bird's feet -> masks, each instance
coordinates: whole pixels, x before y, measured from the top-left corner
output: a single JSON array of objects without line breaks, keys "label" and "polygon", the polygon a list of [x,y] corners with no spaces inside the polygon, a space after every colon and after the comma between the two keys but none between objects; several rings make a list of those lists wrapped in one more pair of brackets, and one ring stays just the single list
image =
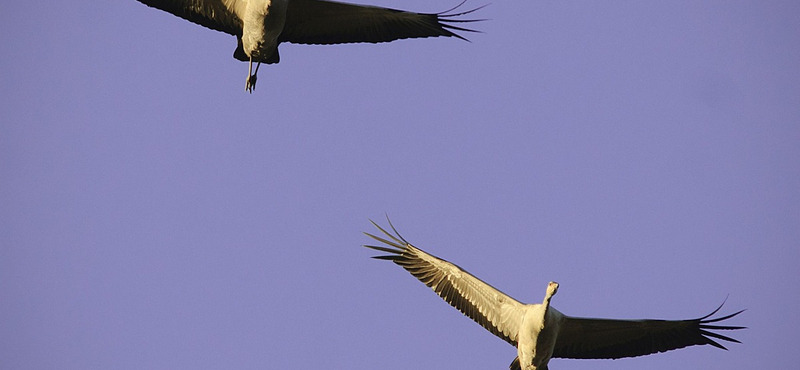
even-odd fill
[{"label": "bird's feet", "polygon": [[246,82],[246,86],[245,88],[247,92],[252,93],[255,89],[257,80],[257,76],[255,75],[251,75],[247,78]]}]

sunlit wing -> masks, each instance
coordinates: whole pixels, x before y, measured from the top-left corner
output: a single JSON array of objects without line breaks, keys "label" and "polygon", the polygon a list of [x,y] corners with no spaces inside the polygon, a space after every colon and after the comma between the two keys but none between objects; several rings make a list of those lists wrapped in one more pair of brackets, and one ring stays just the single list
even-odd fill
[{"label": "sunlit wing", "polygon": [[697,319],[685,320],[619,320],[566,317],[561,324],[553,356],[560,358],[593,359],[610,359],[639,356],[697,345],[710,345],[723,349],[727,349],[713,339],[741,343],[737,340],[714,332],[710,330],[737,330],[745,327],[712,325],[710,324],[729,319],[743,312],[743,310],[726,316],[710,319],[723,305],[708,315]]},{"label": "sunlit wing", "polygon": [[372,43],[387,42],[400,39],[445,36],[450,36],[464,39],[452,30],[476,32],[472,30],[456,26],[452,23],[472,22],[477,20],[452,19],[455,17],[470,13],[481,8],[453,14],[440,13],[436,14],[426,13],[417,13],[379,7],[318,0],[290,0],[288,4],[286,24],[278,41],[305,44],[333,44],[367,42]]},{"label": "sunlit wing", "polygon": [[245,3],[232,0],[137,0],[147,5],[167,12],[184,19],[211,29],[237,36],[242,35],[242,21],[235,13],[236,6],[244,6]]},{"label": "sunlit wing", "polygon": [[366,247],[391,254],[373,257],[373,258],[393,261],[431,288],[441,297],[451,305],[497,336],[516,346],[518,333],[524,311],[523,304],[472,275],[454,264],[431,255],[405,241],[393,228],[394,236],[371,221],[388,239],[365,233],[372,238],[385,244],[390,247],[365,245]]}]

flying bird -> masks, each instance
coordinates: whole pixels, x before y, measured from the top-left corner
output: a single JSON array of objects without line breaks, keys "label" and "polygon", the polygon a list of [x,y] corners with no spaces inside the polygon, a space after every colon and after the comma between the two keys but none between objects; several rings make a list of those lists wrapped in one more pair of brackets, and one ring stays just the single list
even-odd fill
[{"label": "flying bird", "polygon": [[722,305],[708,315],[695,319],[683,320],[626,320],[571,317],[560,312],[549,304],[560,286],[555,281],[548,284],[543,302],[539,304],[524,304],[505,294],[454,264],[429,254],[407,242],[389,222],[394,234],[390,233],[371,221],[387,238],[364,233],[387,246],[363,245],[368,248],[388,253],[373,258],[392,261],[402,267],[433,290],[448,303],[492,333],[516,347],[518,355],[510,365],[510,370],[547,370],[550,358],[599,359],[612,359],[640,356],[697,345],[709,345],[722,349],[727,349],[714,339],[739,343],[739,341],[711,330],[735,330],[745,328],[738,326],[725,326],[714,324],[734,317],[745,310],[721,317],[711,318],[718,312]]},{"label": "flying bird", "polygon": [[[351,4],[322,0],[137,0],[149,6],[163,10],[179,17],[211,29],[231,34],[237,38],[237,47],[233,55],[236,60],[249,62],[249,70],[245,89],[252,93],[256,83],[258,69],[261,63],[273,64],[279,62],[278,45],[284,42],[304,44],[379,43],[401,39],[445,36],[467,40],[453,31],[477,32],[454,24],[480,21],[476,19],[454,19],[460,16],[474,12],[482,7],[456,13],[452,12],[464,3],[442,13],[417,13],[373,6]],[[257,63],[254,73],[253,62]]]}]

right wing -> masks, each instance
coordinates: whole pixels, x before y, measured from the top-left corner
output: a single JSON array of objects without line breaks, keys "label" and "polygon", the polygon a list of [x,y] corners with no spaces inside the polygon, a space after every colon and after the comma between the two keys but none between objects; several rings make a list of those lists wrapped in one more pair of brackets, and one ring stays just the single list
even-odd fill
[{"label": "right wing", "polygon": [[391,255],[376,256],[372,258],[389,260],[399,265],[433,290],[448,303],[492,333],[513,345],[517,346],[517,337],[524,313],[525,305],[477,278],[454,264],[429,254],[405,241],[393,227],[392,228],[396,235],[392,235],[374,222],[370,221],[391,240],[386,239],[367,233],[366,235],[389,246],[390,247],[365,245],[365,247],[388,253]]},{"label": "right wing", "polygon": [[247,4],[234,0],[137,0],[144,4],[167,12],[184,19],[211,29],[227,33],[236,36],[241,36],[243,27],[241,18],[235,13],[238,7],[242,12]]}]

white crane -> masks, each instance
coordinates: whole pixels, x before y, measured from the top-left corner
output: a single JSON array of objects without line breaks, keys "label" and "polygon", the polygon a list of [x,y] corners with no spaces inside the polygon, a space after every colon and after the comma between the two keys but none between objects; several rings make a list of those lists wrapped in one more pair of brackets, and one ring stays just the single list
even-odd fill
[{"label": "white crane", "polygon": [[545,297],[541,304],[524,304],[505,294],[452,263],[429,254],[407,242],[390,223],[394,236],[371,221],[388,239],[365,233],[370,237],[389,246],[364,246],[390,254],[372,257],[394,262],[432,289],[451,305],[495,335],[503,339],[518,349],[518,355],[510,365],[511,370],[547,370],[550,358],[601,359],[613,359],[646,355],[696,345],[711,345],[718,348],[727,349],[712,338],[739,343],[738,340],[710,331],[743,329],[745,327],[712,325],[740,314],[743,310],[723,317],[711,318],[722,306],[702,318],[683,320],[625,320],[569,317],[549,305],[559,286],[555,281],[548,284]]},{"label": "white crane", "polygon": [[[256,74],[261,63],[273,64],[279,62],[278,45],[283,42],[306,44],[332,44],[365,42],[374,43],[394,41],[399,39],[444,36],[465,39],[452,31],[475,31],[452,24],[479,21],[453,18],[471,13],[479,8],[457,13],[451,13],[462,4],[442,13],[416,13],[372,6],[351,4],[322,0],[137,0],[146,5],[163,10],[179,17],[211,29],[227,33],[236,36],[238,45],[233,56],[240,61],[249,61],[249,70],[245,89],[252,93],[257,79]],[[253,73],[253,62],[257,62],[256,69]]]}]

